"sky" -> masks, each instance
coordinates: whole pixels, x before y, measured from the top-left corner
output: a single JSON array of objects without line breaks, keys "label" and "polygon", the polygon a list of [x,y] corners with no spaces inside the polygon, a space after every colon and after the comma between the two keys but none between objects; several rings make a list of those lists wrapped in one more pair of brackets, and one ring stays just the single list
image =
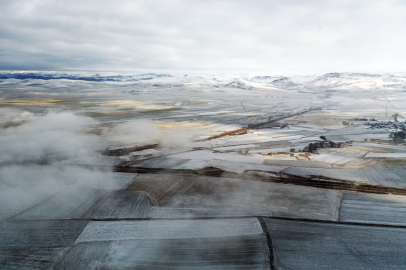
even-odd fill
[{"label": "sky", "polygon": [[79,0],[0,0],[0,70],[56,70],[131,71],[167,72],[240,72],[259,73],[366,72],[406,72],[406,1],[383,0],[306,0],[221,0],[146,0],[128,1],[99,0],[95,1]]}]

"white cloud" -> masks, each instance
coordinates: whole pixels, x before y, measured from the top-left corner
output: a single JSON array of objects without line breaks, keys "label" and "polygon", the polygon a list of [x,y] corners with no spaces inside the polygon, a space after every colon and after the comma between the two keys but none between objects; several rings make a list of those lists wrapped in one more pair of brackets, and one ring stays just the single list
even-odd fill
[{"label": "white cloud", "polygon": [[47,198],[52,195],[69,187],[77,189],[77,193],[86,196],[84,188],[98,188],[102,183],[106,183],[112,179],[110,173],[94,169],[60,163],[61,160],[79,157],[87,157],[96,159],[102,155],[96,151],[101,149],[103,145],[97,137],[86,132],[87,127],[96,123],[92,119],[68,113],[51,113],[44,116],[36,116],[30,113],[13,111],[15,117],[5,119],[14,122],[20,126],[5,129],[0,135],[0,219],[11,216],[26,208]]},{"label": "white cloud", "polygon": [[0,158],[0,165],[3,163],[11,164],[29,162],[40,163],[49,162],[60,159],[73,158],[80,156],[88,156],[92,154],[101,147],[101,143],[96,136],[83,133],[83,129],[90,125],[96,123],[90,118],[77,116],[71,113],[60,113],[58,114],[49,114],[38,118],[31,122],[26,123],[14,128],[13,127],[6,129],[0,137],[0,151],[2,154]]},{"label": "white cloud", "polygon": [[318,0],[306,1],[213,1],[162,0],[126,1],[39,1],[18,0],[0,2],[0,54],[2,58],[1,69],[70,69],[184,71],[259,72],[307,72],[395,70],[403,71],[406,57],[403,53],[406,25],[406,5],[400,1],[322,1]]}]

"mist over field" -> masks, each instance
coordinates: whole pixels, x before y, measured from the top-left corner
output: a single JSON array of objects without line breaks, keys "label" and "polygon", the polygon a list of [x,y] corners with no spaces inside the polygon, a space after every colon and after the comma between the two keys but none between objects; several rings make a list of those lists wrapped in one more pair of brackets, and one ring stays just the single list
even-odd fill
[{"label": "mist over field", "polygon": [[[94,169],[88,169],[77,166],[64,164],[60,161],[84,156],[90,159],[96,159],[101,155],[97,152],[102,146],[102,142],[95,136],[84,131],[97,122],[87,117],[76,116],[72,113],[49,113],[45,115],[36,115],[22,111],[12,117],[1,117],[7,119],[9,124],[16,124],[17,126],[4,129],[0,137],[0,149],[1,153],[0,162],[1,195],[0,195],[2,214],[21,210],[33,203],[42,201],[59,191],[69,188],[76,187],[78,194],[84,188],[97,188],[100,183],[109,181],[109,173]],[[84,192],[81,196],[87,196]]]},{"label": "mist over field", "polygon": [[0,5],[0,269],[182,269],[273,269],[406,269],[406,53],[406,2],[397,0],[323,0],[255,0],[175,0],[101,1],[1,0]]}]

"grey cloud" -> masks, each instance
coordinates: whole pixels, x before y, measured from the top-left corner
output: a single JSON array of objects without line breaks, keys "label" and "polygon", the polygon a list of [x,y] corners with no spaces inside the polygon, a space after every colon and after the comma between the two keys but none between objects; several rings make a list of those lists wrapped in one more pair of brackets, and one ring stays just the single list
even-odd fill
[{"label": "grey cloud", "polygon": [[406,5],[400,1],[261,1],[188,1],[184,0],[162,1],[36,1],[18,0],[14,1],[3,1],[0,5],[0,25],[1,41],[0,45],[1,69],[52,69],[56,70],[73,69],[173,71],[272,72],[303,72],[403,70],[406,57],[403,53],[403,45],[406,39],[406,20],[404,16]]}]

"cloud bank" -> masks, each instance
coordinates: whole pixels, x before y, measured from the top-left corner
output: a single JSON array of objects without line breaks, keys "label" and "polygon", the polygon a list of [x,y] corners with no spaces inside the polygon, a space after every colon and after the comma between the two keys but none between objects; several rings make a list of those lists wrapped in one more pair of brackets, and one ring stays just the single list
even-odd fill
[{"label": "cloud bank", "polygon": [[96,122],[90,118],[79,116],[70,113],[51,113],[44,116],[35,116],[29,113],[30,121],[21,124],[21,119],[27,120],[27,112],[21,112],[20,117],[15,113],[11,121],[17,121],[18,126],[5,129],[0,135],[0,183],[0,220],[11,216],[54,195],[58,192],[71,188],[77,189],[76,196],[87,196],[85,188],[97,188],[102,184],[110,181],[110,173],[78,166],[60,163],[60,161],[80,157],[96,158],[101,155],[97,152],[103,145],[97,137],[86,132],[87,128]]}]

